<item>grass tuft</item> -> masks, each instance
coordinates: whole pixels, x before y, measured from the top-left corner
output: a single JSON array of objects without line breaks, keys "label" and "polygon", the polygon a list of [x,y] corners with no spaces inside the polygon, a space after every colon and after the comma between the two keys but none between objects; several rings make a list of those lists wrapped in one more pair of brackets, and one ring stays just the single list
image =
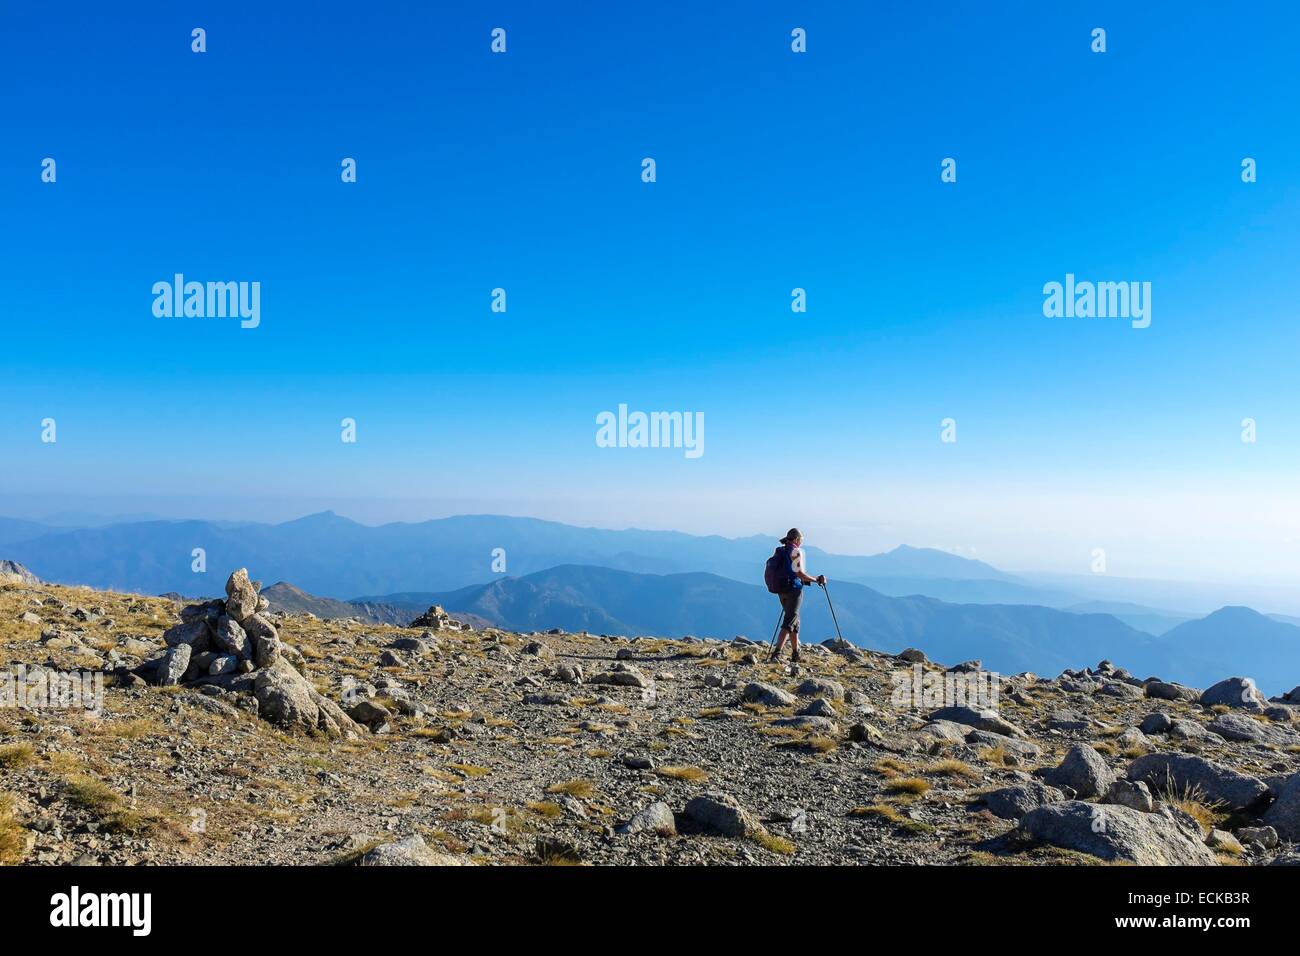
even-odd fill
[{"label": "grass tuft", "polygon": [[752,835],[752,840],[772,852],[783,855],[792,855],[796,850],[795,844],[789,840],[765,831],[761,831]]},{"label": "grass tuft", "polygon": [[550,785],[545,792],[552,794],[564,794],[574,797],[584,799],[589,798],[594,794],[595,790],[593,783],[589,780],[579,778]]},{"label": "grass tuft", "polygon": [[35,755],[35,750],[32,744],[25,742],[11,744],[0,746],[0,767],[9,770],[19,769],[31,763]]},{"label": "grass tuft", "polygon": [[707,772],[695,766],[685,765],[681,766],[663,766],[655,772],[662,777],[693,783],[700,783],[708,780],[709,776]]}]

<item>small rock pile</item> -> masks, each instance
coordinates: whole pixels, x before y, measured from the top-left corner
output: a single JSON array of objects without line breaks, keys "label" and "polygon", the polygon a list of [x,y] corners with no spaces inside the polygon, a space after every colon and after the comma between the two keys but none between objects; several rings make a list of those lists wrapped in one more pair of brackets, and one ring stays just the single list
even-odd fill
[{"label": "small rock pile", "polygon": [[408,624],[407,628],[427,628],[433,630],[464,630],[464,625],[450,616],[441,605],[433,605],[425,612]]},{"label": "small rock pile", "polygon": [[167,649],[137,668],[137,675],[159,686],[188,685],[215,696],[225,693],[243,695],[237,705],[283,727],[320,731],[334,737],[358,732],[360,728],[338,706],[318,693],[294,665],[303,663],[300,653],[280,640],[277,630],[266,615],[270,604],[259,594],[259,583],[250,581],[246,568],[232,572],[225,586],[226,598],[186,605],[180,612],[181,622],[162,634]]}]

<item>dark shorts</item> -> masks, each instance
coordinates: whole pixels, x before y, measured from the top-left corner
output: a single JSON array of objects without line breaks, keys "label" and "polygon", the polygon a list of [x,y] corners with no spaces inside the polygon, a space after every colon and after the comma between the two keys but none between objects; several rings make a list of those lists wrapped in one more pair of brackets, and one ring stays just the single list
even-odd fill
[{"label": "dark shorts", "polygon": [[800,627],[799,612],[803,595],[803,589],[795,589],[790,591],[782,592],[779,596],[784,615],[780,626],[794,633],[798,632]]}]

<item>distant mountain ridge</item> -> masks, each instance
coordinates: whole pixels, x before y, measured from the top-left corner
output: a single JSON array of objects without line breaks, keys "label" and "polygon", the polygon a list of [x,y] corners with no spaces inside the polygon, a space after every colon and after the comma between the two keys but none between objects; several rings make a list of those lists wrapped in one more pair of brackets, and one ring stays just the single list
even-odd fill
[{"label": "distant mountain ridge", "polygon": [[[450,592],[389,596],[380,600],[406,600],[414,606],[439,602],[450,611],[470,613],[512,630],[562,629],[619,635],[694,636],[728,638],[740,634],[766,641],[771,637],[779,613],[777,601],[762,588],[703,573],[644,575],[597,567],[563,566],[519,578],[510,577]],[[845,637],[863,646],[895,653],[907,646],[926,646],[937,659],[956,660],[978,657],[989,667],[1010,672],[1032,670],[1054,673],[1110,656],[1149,658],[1154,639],[1106,615],[1077,615],[1037,606],[953,605],[926,597],[890,597],[853,583],[835,582],[832,588],[836,611]],[[836,634],[823,591],[810,587],[803,600],[804,639],[821,640]]]},{"label": "distant mountain ridge", "polygon": [[[1029,670],[1049,676],[1111,658],[1139,676],[1154,675],[1203,688],[1233,674],[1252,676],[1270,693],[1280,693],[1300,683],[1300,628],[1274,620],[1246,608],[1225,608],[1201,620],[1186,622],[1159,638],[1132,627],[1109,614],[1070,612],[1034,605],[951,604],[927,597],[891,597],[859,585],[836,581],[830,588],[844,637],[864,647],[894,653],[908,646],[923,647],[938,660],[981,659],[986,667],[1006,674]],[[517,578],[506,578],[445,593],[412,593],[365,599],[422,609],[435,603],[512,630],[561,629],[626,636],[645,635],[729,638],[739,634],[766,641],[771,637],[779,614],[776,600],[762,588],[703,573],[644,575],[597,567],[563,566]],[[805,595],[802,615],[804,638],[819,641],[836,634],[823,592],[811,587]]]},{"label": "distant mountain ridge", "polygon": [[[678,532],[581,528],[538,519],[485,515],[452,517],[422,522],[365,526],[328,511],[275,525],[191,520],[130,522],[69,530],[0,518],[0,545],[46,580],[149,593],[210,591],[191,569],[194,548],[203,548],[209,567],[257,567],[268,579],[290,581],[310,593],[344,598],[350,595],[452,590],[494,578],[493,555],[501,548],[510,574],[520,576],[564,564],[590,565],[650,574],[707,572],[747,583],[761,582],[762,565],[777,543],[773,535],[731,539]],[[1029,601],[1039,592],[985,563],[931,549],[902,546],[884,554],[861,556],[834,555],[809,546],[808,561],[821,573],[862,583],[880,579],[884,591],[916,593],[929,580],[946,595],[981,601],[981,588],[995,588],[998,597]]]},{"label": "distant mountain ridge", "polygon": [[[360,601],[352,602],[311,595],[286,582],[278,582],[261,590],[261,595],[266,597],[273,611],[291,614],[311,613],[322,619],[358,618],[368,622],[405,626],[415,617],[428,608],[428,604],[418,607],[381,601]],[[461,621],[477,626],[483,626],[488,621],[466,614],[452,615]]]}]

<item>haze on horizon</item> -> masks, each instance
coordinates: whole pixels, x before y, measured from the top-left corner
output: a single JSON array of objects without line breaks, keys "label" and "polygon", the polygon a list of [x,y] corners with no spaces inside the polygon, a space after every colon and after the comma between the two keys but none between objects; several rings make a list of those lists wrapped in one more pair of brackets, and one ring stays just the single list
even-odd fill
[{"label": "haze on horizon", "polygon": [[[745,497],[757,510],[741,509],[718,497],[691,499],[686,492],[655,496],[650,488],[640,492],[633,512],[622,493],[590,494],[582,498],[494,498],[483,496],[447,499],[268,496],[253,498],[159,495],[0,495],[0,516],[73,525],[115,520],[186,519],[280,523],[328,510],[365,525],[419,521],[465,514],[498,514],[537,518],[585,527],[677,531],[734,538],[762,535],[780,536],[790,524],[799,524],[813,546],[839,554],[876,554],[903,545],[932,548],[987,562],[1007,572],[1091,575],[1092,548],[1105,547],[1109,576],[1228,584],[1288,586],[1300,582],[1293,546],[1283,554],[1270,546],[1298,540],[1276,536],[1276,516],[1256,511],[1251,522],[1234,520],[1223,527],[1189,526],[1180,517],[1204,504],[1190,498],[1164,499],[1162,510],[1149,507],[1150,503],[1092,499],[1082,494],[1071,500],[1068,519],[1059,512],[1064,500],[1058,491],[1046,488],[1035,498],[1023,493],[1009,504],[1002,494],[989,499],[969,494],[960,507],[942,494],[897,491],[889,501],[882,496],[871,499],[884,514],[855,505],[852,491],[827,488],[805,506],[783,506],[760,488]],[[1123,533],[1098,534],[1096,528],[1126,521]],[[1212,531],[1231,543],[1218,550],[1206,544]],[[1250,501],[1238,501],[1239,514],[1250,517]]]}]

